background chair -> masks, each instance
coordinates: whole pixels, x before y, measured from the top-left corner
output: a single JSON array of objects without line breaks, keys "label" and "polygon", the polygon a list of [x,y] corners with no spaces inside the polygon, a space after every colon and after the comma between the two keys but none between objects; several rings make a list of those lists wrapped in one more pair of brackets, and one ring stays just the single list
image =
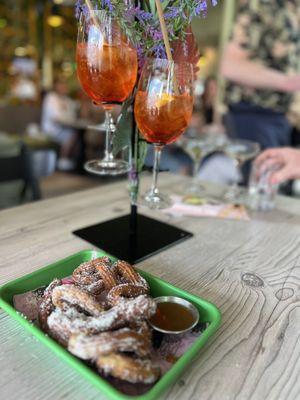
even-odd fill
[{"label": "background chair", "polygon": [[1,131],[13,134],[24,135],[29,124],[35,123],[35,124],[39,125],[41,116],[41,110],[40,106],[28,105],[30,104],[10,105],[6,105],[0,106],[0,131]]},{"label": "background chair", "polygon": [[[38,200],[41,198],[41,194],[38,180],[34,173],[32,153],[31,152],[24,143],[20,142],[19,145],[19,149],[18,154],[6,154],[1,151],[0,158],[0,184],[7,183],[5,182],[22,181],[21,189],[18,194],[18,203],[20,203],[26,199],[29,193],[31,200]],[[0,192],[5,190],[2,185],[0,186]]]}]

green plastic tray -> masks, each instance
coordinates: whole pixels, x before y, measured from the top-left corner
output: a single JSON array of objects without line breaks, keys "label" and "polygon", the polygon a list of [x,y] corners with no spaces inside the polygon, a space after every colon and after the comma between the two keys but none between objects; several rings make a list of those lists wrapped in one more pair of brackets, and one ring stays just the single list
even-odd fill
[{"label": "green plastic tray", "polygon": [[138,270],[141,274],[149,283],[152,297],[169,295],[182,297],[190,301],[196,306],[200,313],[200,321],[209,323],[208,327],[199,337],[188,350],[174,365],[147,393],[140,396],[131,396],[125,395],[120,392],[80,360],[72,355],[66,350],[52,339],[44,334],[42,330],[35,326],[27,320],[13,308],[13,295],[20,294],[48,284],[55,278],[62,278],[71,275],[74,269],[81,263],[107,254],[102,251],[85,250],[54,263],[25,276],[17,279],[5,285],[0,288],[0,306],[38,339],[43,343],[107,396],[112,399],[123,400],[127,399],[146,400],[151,400],[158,399],[160,395],[176,381],[182,373],[186,371],[187,367],[200,350],[217,329],[220,324],[221,318],[219,310],[212,304],[201,298],[197,297],[143,271]]}]

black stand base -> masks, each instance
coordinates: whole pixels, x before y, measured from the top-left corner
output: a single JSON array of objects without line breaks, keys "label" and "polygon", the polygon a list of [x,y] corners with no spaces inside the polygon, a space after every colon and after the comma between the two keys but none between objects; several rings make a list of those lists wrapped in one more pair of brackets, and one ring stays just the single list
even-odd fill
[{"label": "black stand base", "polygon": [[98,247],[119,259],[125,260],[131,263],[137,263],[182,241],[193,236],[191,233],[179,229],[173,226],[139,214],[137,214],[136,223],[132,227],[132,221],[129,215],[124,216],[98,224],[75,231],[74,234]]}]

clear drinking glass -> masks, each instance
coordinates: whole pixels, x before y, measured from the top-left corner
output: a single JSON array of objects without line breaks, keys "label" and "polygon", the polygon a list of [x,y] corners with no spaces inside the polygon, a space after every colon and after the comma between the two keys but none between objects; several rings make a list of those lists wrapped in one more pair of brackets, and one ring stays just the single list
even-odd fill
[{"label": "clear drinking glass", "polygon": [[193,136],[185,135],[180,139],[180,145],[185,152],[189,155],[193,162],[193,179],[191,184],[184,188],[185,193],[198,196],[203,196],[205,192],[205,189],[203,185],[201,185],[198,179],[199,170],[202,162],[205,157],[214,152],[220,150],[225,142],[225,137],[220,134],[201,134],[197,136]]},{"label": "clear drinking glass", "polygon": [[[234,161],[235,165],[241,174],[241,169],[245,162],[254,159],[258,155],[260,150],[260,146],[258,143],[246,140],[241,140],[237,139],[235,140],[229,140],[225,145],[223,149],[224,153]],[[239,187],[237,180],[230,187],[224,196],[225,200],[236,203],[243,201],[241,197],[241,191]]]},{"label": "clear drinking glass", "polygon": [[113,155],[113,136],[115,131],[115,127],[111,112],[115,105],[122,104],[131,93],[135,85],[137,77],[137,52],[121,29],[117,21],[110,17],[105,11],[93,10],[90,12],[81,14],[78,31],[77,50],[76,58],[77,62],[77,74],[83,89],[93,102],[103,107],[105,111],[106,139],[105,150],[105,154],[103,159],[88,161],[85,165],[85,169],[89,172],[100,175],[115,175],[122,174],[128,171],[129,165],[127,161],[120,159],[116,159]]},{"label": "clear drinking glass", "polygon": [[268,211],[274,209],[275,205],[275,198],[277,194],[279,184],[271,184],[271,177],[273,173],[280,169],[280,165],[278,164],[266,165],[262,166],[258,166],[254,163],[252,167],[249,183],[248,190],[248,200],[247,202],[250,209],[258,211]]},{"label": "clear drinking glass", "polygon": [[166,60],[157,59],[155,60],[148,60],[144,65],[138,87],[138,91],[136,97],[134,110],[136,122],[140,132],[146,140],[154,145],[155,155],[153,173],[153,182],[150,191],[146,193],[142,200],[142,204],[146,205],[152,209],[162,209],[171,206],[171,201],[168,196],[161,194],[157,186],[157,182],[161,153],[164,146],[177,140],[183,133],[186,129],[192,117],[193,105],[193,68],[192,64],[184,62],[180,63]]}]

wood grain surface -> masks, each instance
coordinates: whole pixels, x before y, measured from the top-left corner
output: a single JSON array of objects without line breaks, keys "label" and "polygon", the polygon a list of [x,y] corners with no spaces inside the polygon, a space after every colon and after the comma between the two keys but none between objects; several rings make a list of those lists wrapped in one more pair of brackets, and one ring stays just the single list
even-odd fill
[{"label": "wood grain surface", "polygon": [[[164,397],[169,400],[202,399],[231,400],[235,399],[280,400],[300,398],[300,296],[300,201],[281,197],[278,201],[278,209],[268,213],[254,213],[250,222],[202,218],[172,217],[144,209],[143,213],[168,222],[193,232],[194,237],[141,263],[139,267],[216,304],[222,312],[222,325],[179,381]],[[83,249],[92,248],[89,244],[71,235],[73,230],[117,216],[126,214],[128,210],[128,198],[125,181],[78,193],[7,210],[0,212],[0,285]],[[58,400],[103,399],[102,395],[3,312],[0,310],[0,399],[13,400]],[[183,184],[182,178],[163,174],[159,185],[169,192]],[[221,194],[222,188],[207,184],[208,192],[217,196]],[[142,180],[144,187],[149,185],[150,180],[148,176]]]}]

